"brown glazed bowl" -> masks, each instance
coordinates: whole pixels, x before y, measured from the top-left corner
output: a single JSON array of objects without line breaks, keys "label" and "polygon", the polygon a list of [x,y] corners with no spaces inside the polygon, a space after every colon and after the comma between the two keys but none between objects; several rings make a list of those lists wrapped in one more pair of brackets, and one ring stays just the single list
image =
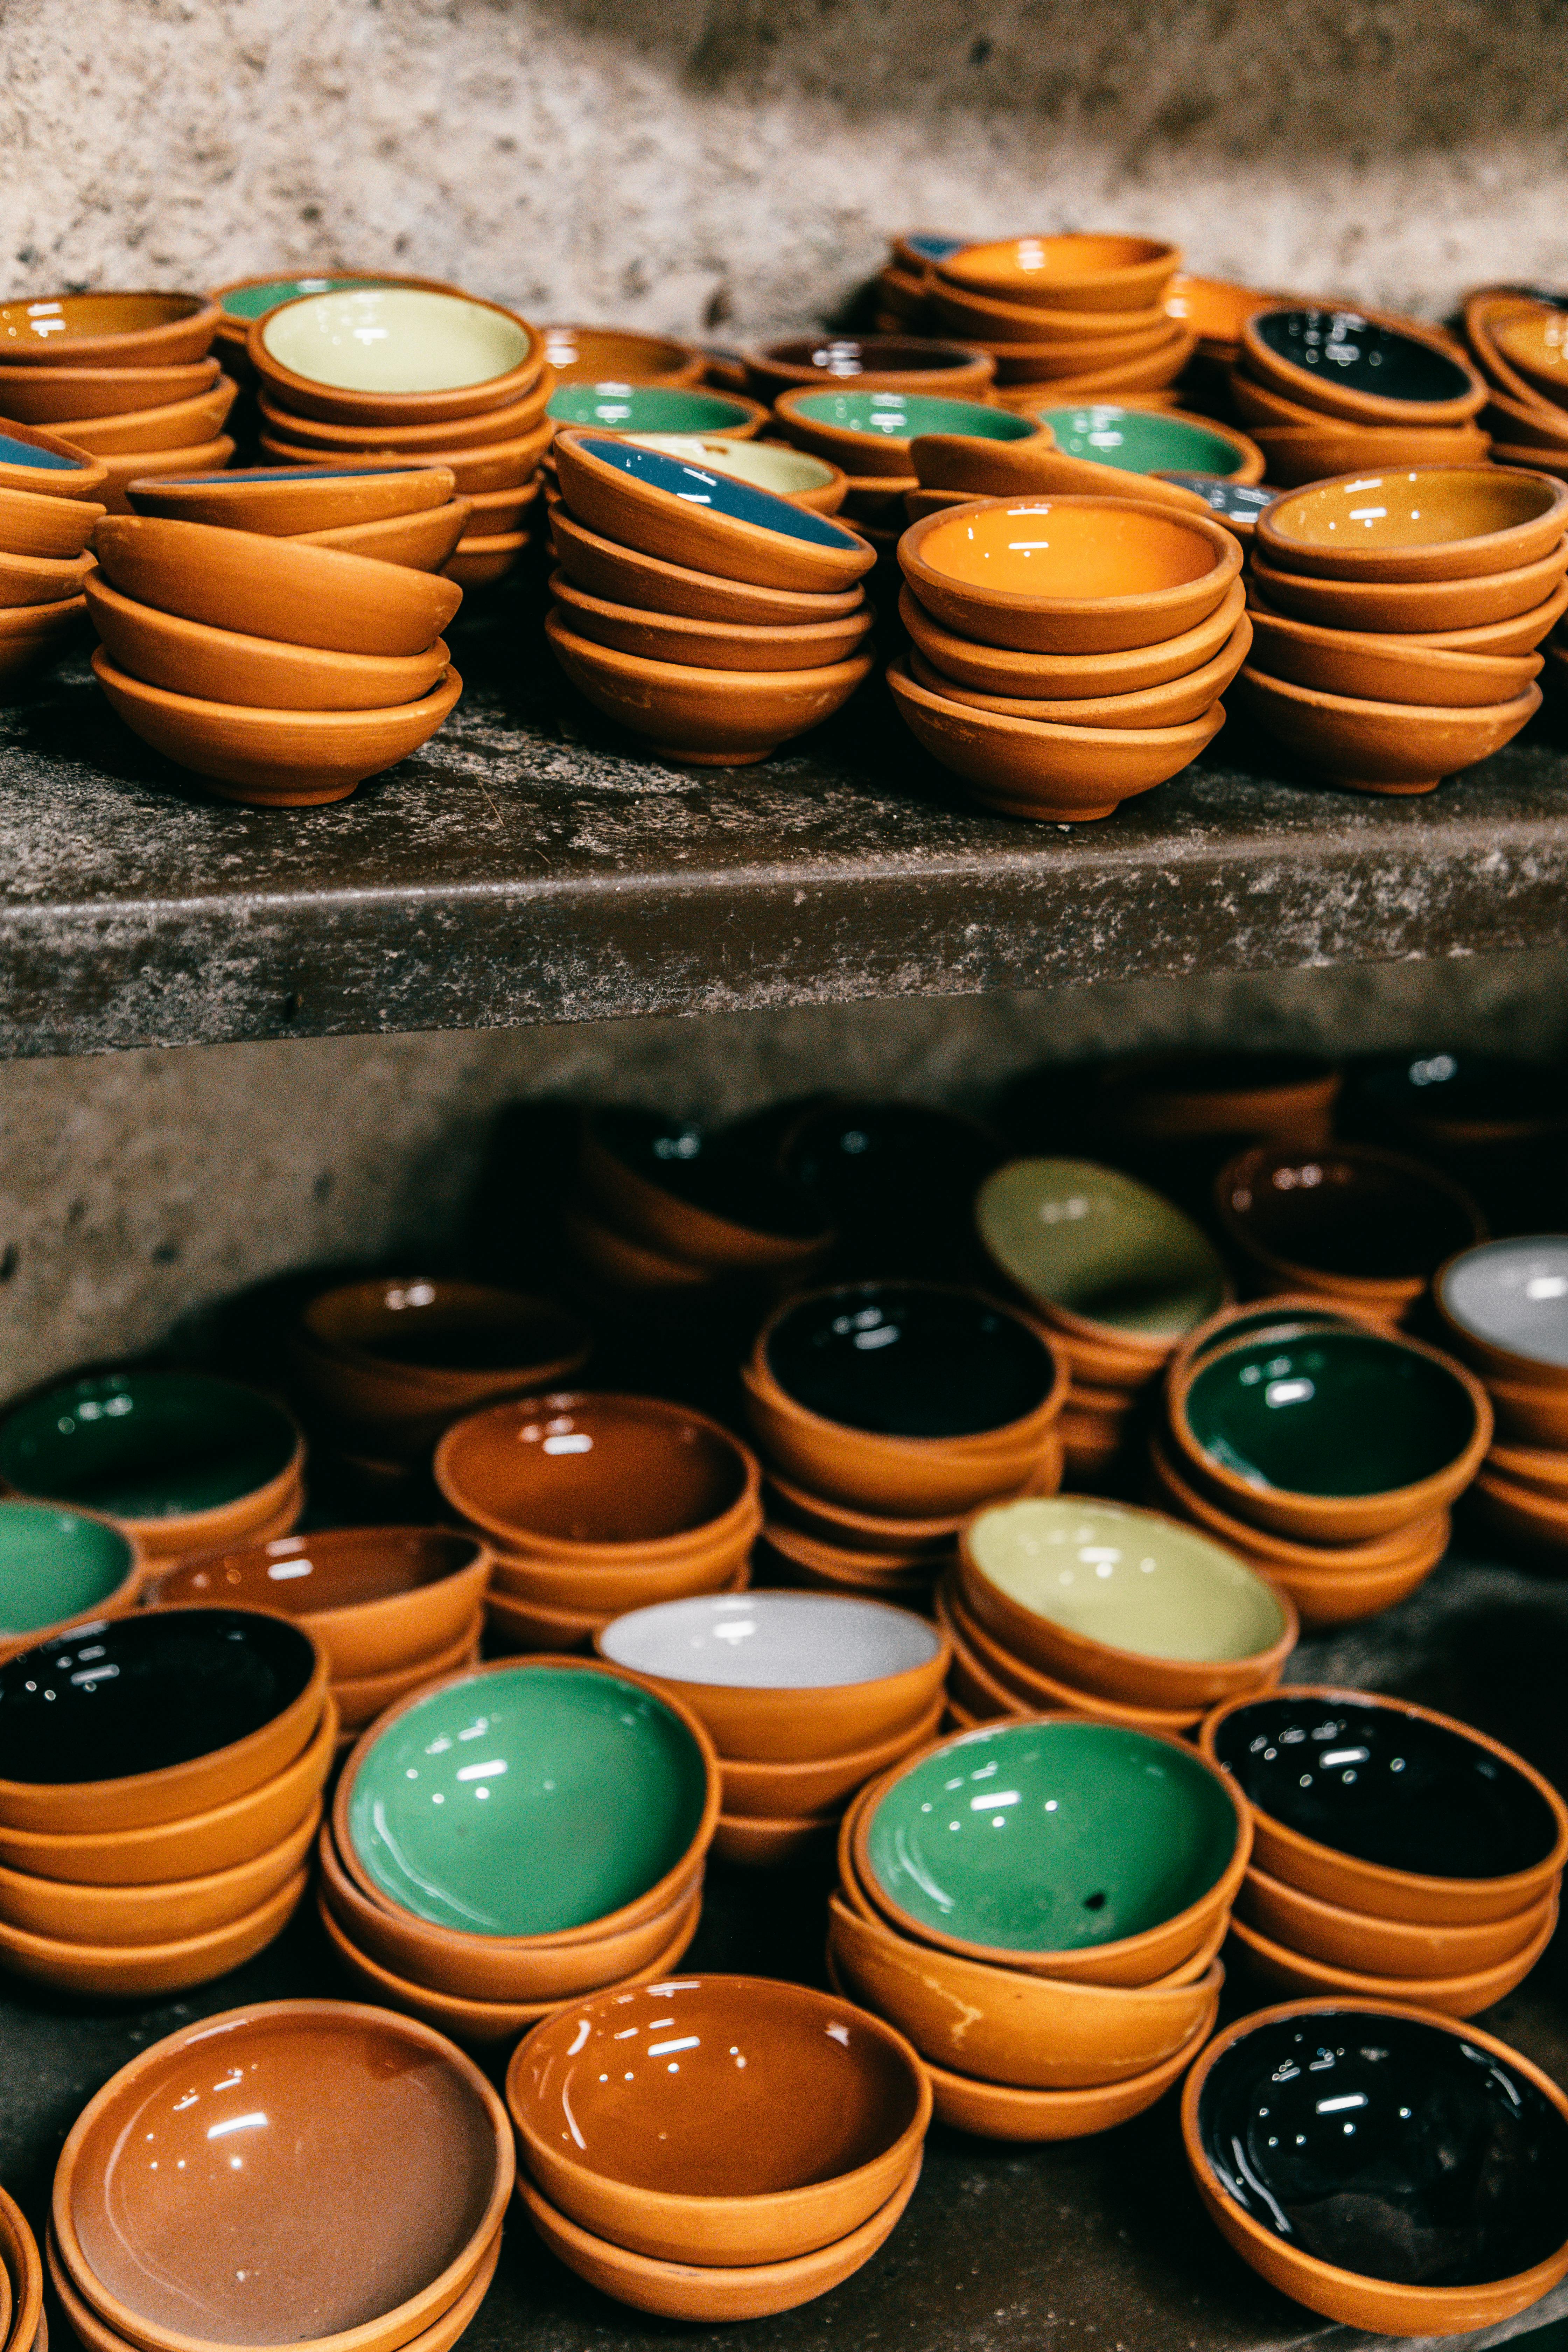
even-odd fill
[{"label": "brown glazed bowl", "polygon": [[1568,529],[1568,484],[1544,476],[1489,466],[1414,468],[1373,476],[1342,475],[1279,499],[1257,525],[1258,548],[1273,568],[1333,579],[1394,582],[1470,579],[1533,563],[1552,553]]},{"label": "brown glazed bowl", "polygon": [[[133,291],[92,291],[10,301],[0,307],[0,360],[6,365],[93,369],[104,366],[149,366],[193,362],[205,356],[218,327],[219,309],[216,299],[193,292],[137,289]],[[27,2337],[17,2349],[26,2352]]]},{"label": "brown glazed bowl", "polygon": [[995,361],[989,352],[974,346],[912,336],[876,335],[862,338],[828,331],[748,348],[740,354],[748,390],[759,400],[770,405],[784,392],[843,384],[858,389],[918,392],[983,400],[995,373]]},{"label": "brown glazed bowl", "polygon": [[868,2221],[892,2196],[918,2158],[931,2116],[931,2087],[917,2054],[894,2028],[834,1997],[799,1985],[750,1977],[703,1977],[576,2002],[534,2030],[513,2055],[506,2095],[529,2172],[555,2206],[583,2227],[634,2252],[672,2264],[752,2265],[791,2260],[841,2240]]},{"label": "brown glazed bowl", "polygon": [[[498,2237],[516,2171],[506,2109],[479,2070],[429,2028],[353,2003],[300,2000],[256,2004],[187,2026],[132,2059],[89,2102],[67,2139],[56,2170],[50,2220],[62,2266],[79,2295],[115,2333],[152,2352],[193,2352],[192,2314],[235,2337],[296,2341],[341,2352],[389,2352],[438,2320],[469,2286]],[[180,2178],[180,2194],[123,2155],[128,2134],[153,2129]],[[323,2198],[346,2218],[357,2257],[345,2266],[340,2229],[323,2225]],[[307,2164],[315,2193],[300,2198],[300,2164]],[[190,2099],[192,2070],[199,2070],[201,2095]]]},{"label": "brown glazed bowl", "polygon": [[1234,1159],[1216,1180],[1215,1207],[1226,1239],[1253,1266],[1258,1289],[1318,1293],[1381,1320],[1396,1321],[1411,1309],[1447,1258],[1485,1238],[1484,1222],[1470,1197],[1442,1172],[1424,1163],[1372,1147],[1338,1144],[1305,1156],[1287,1146],[1259,1145]]}]

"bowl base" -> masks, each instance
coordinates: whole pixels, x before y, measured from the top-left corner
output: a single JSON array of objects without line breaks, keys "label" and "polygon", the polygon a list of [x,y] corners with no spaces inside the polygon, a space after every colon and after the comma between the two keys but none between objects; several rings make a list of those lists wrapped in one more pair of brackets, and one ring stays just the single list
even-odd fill
[{"label": "bowl base", "polygon": [[308,775],[296,777],[288,788],[268,782],[248,783],[210,776],[195,770],[187,772],[199,774],[210,793],[234,803],[269,808],[315,806],[339,802],[352,795],[363,779],[345,781],[338,775],[313,784]]},{"label": "bowl base", "polygon": [[1392,782],[1363,779],[1324,770],[1317,772],[1321,781],[1333,787],[1384,797],[1403,797],[1422,795],[1435,791],[1442,780],[1438,777],[1411,781]]},{"label": "bowl base", "polygon": [[676,763],[710,767],[735,767],[760,763],[770,758],[780,746],[773,743],[760,750],[717,751],[697,751],[649,740],[648,750],[658,756]]}]

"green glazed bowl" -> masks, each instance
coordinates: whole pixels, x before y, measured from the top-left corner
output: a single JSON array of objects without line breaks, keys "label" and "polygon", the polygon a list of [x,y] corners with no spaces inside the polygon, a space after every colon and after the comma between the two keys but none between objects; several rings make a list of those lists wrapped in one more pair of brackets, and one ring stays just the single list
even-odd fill
[{"label": "green glazed bowl", "polygon": [[809,423],[846,432],[902,441],[922,435],[959,435],[1003,441],[1038,437],[1038,428],[1032,419],[995,406],[930,394],[885,391],[823,391],[801,393],[791,401],[791,412]]},{"label": "green glazed bowl", "polygon": [[288,278],[261,281],[232,289],[220,298],[222,312],[225,317],[252,320],[281,304],[319,293],[336,292],[357,287],[382,287],[396,281],[372,276],[328,276]]},{"label": "green glazed bowl", "polygon": [[1344,1328],[1237,1345],[1200,1363],[1185,1393],[1186,1427],[1202,1453],[1251,1486],[1310,1496],[1339,1497],[1384,1495],[1417,1486],[1447,1470],[1475,1438],[1476,1410],[1467,1387],[1438,1358],[1369,1332]]},{"label": "green glazed bowl", "polygon": [[750,424],[757,413],[752,405],[711,392],[649,385],[574,383],[559,385],[549,400],[546,414],[554,423],[641,434],[726,435]]},{"label": "green glazed bowl", "polygon": [[1039,412],[1061,453],[1073,457],[1141,474],[1181,470],[1228,478],[1241,469],[1244,456],[1229,439],[1197,425],[1156,412],[1110,406],[1090,405],[1046,409]]},{"label": "green glazed bowl", "polygon": [[609,1918],[658,1885],[688,1856],[704,1824],[716,1770],[689,1725],[655,1694],[605,1672],[522,1664],[499,1667],[446,1684],[405,1706],[356,1757],[341,1822],[370,1885],[396,1907],[441,1927],[499,1937],[544,1937]]},{"label": "green glazed bowl", "polygon": [[1327,1308],[1295,1307],[1283,1307],[1276,1301],[1265,1301],[1235,1317],[1192,1346],[1190,1359],[1194,1364],[1260,1331],[1289,1329],[1292,1336],[1310,1331],[1355,1328],[1355,1318]]},{"label": "green glazed bowl", "polygon": [[45,1502],[0,1501],[0,1637],[33,1633],[91,1612],[115,1598],[128,1598],[136,1568],[136,1552],[127,1538],[107,1523]]},{"label": "green glazed bowl", "polygon": [[1113,1725],[1064,1719],[989,1727],[948,1742],[897,1778],[870,1811],[860,1849],[875,1889],[921,1934],[987,1955],[1070,1953],[1123,1941],[1170,1921],[1199,1902],[1226,1875],[1242,1834],[1235,1807],[1219,1776],[1182,1746]]},{"label": "green glazed bowl", "polygon": [[19,1407],[0,1424],[0,1476],[19,1494],[68,1503],[130,1521],[180,1517],[216,1509],[269,1484],[288,1468],[298,1445],[297,1431],[287,1414],[268,1399],[235,1382],[199,1374],[132,1370],[79,1380]]},{"label": "green glazed bowl", "polygon": [[1153,1342],[1173,1341],[1217,1310],[1228,1294],[1224,1263],[1200,1229],[1178,1208],[1133,1179],[1110,1168],[1080,1160],[1026,1159],[1010,1162],[986,1180],[976,1197],[975,1216],[981,1241],[998,1268],[1027,1296],[1067,1311],[1080,1321]]}]

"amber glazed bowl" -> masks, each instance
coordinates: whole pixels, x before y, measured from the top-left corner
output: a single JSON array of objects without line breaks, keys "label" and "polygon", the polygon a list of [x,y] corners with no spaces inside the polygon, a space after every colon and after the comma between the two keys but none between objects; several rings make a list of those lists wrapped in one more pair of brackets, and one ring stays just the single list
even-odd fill
[{"label": "amber glazed bowl", "polygon": [[1550,555],[1568,529],[1568,483],[1491,466],[1413,468],[1380,476],[1344,475],[1279,499],[1258,521],[1258,547],[1271,566],[1331,579],[1401,582],[1467,579],[1517,568]]}]

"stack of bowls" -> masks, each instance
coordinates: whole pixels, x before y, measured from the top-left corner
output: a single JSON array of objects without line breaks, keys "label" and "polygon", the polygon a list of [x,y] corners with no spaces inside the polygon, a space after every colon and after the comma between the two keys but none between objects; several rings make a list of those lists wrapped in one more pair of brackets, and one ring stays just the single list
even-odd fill
[{"label": "stack of bowls", "polygon": [[1047,439],[1037,420],[974,397],[963,398],[926,391],[827,385],[788,389],[778,397],[775,412],[778,431],[794,446],[840,467],[848,478],[844,511],[863,527],[879,550],[895,546],[907,520],[905,499],[921,488],[910,449],[915,438],[932,436],[953,436],[984,448],[995,442],[1007,451]]},{"label": "stack of bowls", "polygon": [[922,1598],[952,1556],[958,1528],[972,1510],[1002,1496],[1054,1492],[1063,1475],[1058,1423],[1068,1389],[1067,1364],[1051,1340],[1024,1314],[973,1289],[892,1279],[814,1291],[790,1298],[763,1325],[742,1375],[750,1425],[773,1475],[765,1534],[772,1555],[790,1577],[814,1585]]},{"label": "stack of bowls", "polygon": [[1375,1147],[1338,1143],[1313,1150],[1282,1143],[1258,1145],[1230,1161],[1215,1181],[1215,1208],[1226,1239],[1247,1268],[1253,1294],[1308,1293],[1361,1318],[1394,1328],[1415,1313],[1432,1278],[1447,1259],[1483,1238],[1485,1224],[1471,1198],[1436,1168]]},{"label": "stack of bowls", "polygon": [[1173,383],[1194,354],[1194,338],[1164,306],[1182,257],[1176,247],[1152,238],[1077,234],[1023,237],[968,246],[931,259],[927,285],[936,326],[991,352],[1002,398],[1026,405],[1156,392]]},{"label": "stack of bowls", "polygon": [[1016,1502],[980,1512],[964,1528],[958,1566],[941,1599],[941,1612],[954,1643],[954,1709],[977,1721],[999,1714],[1065,1713],[1108,1717],[1137,1728],[1175,1737],[1191,1730],[1218,1701],[1276,1683],[1298,1639],[1298,1620],[1290,1601],[1230,1551],[1164,1517],[1102,1503],[1058,1498]]},{"label": "stack of bowls", "polygon": [[1090,494],[1170,505],[1194,512],[1213,511],[1210,497],[1188,486],[1187,477],[1245,488],[1262,481],[1263,456],[1242,434],[1211,420],[1161,407],[1094,404],[1069,407],[1049,405],[1032,412],[1043,430],[1021,440],[994,446],[942,429],[919,436],[910,445],[910,463],[921,488],[906,501],[911,521],[942,503],[954,505],[977,497]]},{"label": "stack of bowls", "polygon": [[0,1499],[0,1657],[34,1645],[40,1637],[85,1616],[97,1619],[119,1615],[134,1604],[143,1579],[142,1553],[132,1529],[98,1514],[43,1502]]},{"label": "stack of bowls", "polygon": [[839,1846],[840,1889],[830,1903],[829,1966],[847,1991],[908,2033],[929,2066],[939,2119],[983,2137],[1016,2141],[1066,2140],[1102,2131],[1147,2109],[1184,2074],[1213,2027],[1225,1971],[1215,1960],[1252,1844],[1245,1810],[1225,1776],[1189,1747],[1108,1722],[1030,1719],[951,1738],[873,1782],[845,1819]]},{"label": "stack of bowls", "polygon": [[113,1997],[177,1992],[206,1982],[246,1961],[279,1934],[302,1897],[337,1730],[324,1651],[308,1631],[274,1614],[204,1606],[133,1613],[82,1625],[0,1665],[0,1967],[30,1981],[73,1993]]},{"label": "stack of bowls", "polygon": [[708,1976],[573,2003],[534,2029],[513,2054],[505,2084],[522,2162],[518,2191],[540,2238],[571,2270],[621,2303],[682,2321],[725,2322],[782,2312],[814,2299],[858,2272],[896,2227],[918,2179],[932,2107],[930,2085],[917,2053],[879,2021],[819,1990],[756,1977]]},{"label": "stack of bowls", "polygon": [[613,327],[552,324],[542,328],[546,361],[558,384],[584,383],[608,392],[627,386],[694,387],[702,384],[705,369],[704,353],[676,339]]},{"label": "stack of bowls", "polygon": [[862,645],[871,619],[861,583],[876,560],[866,540],[837,521],[734,478],[608,436],[567,428],[556,436],[554,455],[563,503],[552,519],[561,568],[574,586],[616,608],[607,615],[559,604],[545,622],[551,646],[569,679],[597,709],[668,758],[700,765],[752,764],[838,709],[870,670],[874,656]]},{"label": "stack of bowls", "polygon": [[1473,464],[1485,460],[1489,444],[1475,420],[1487,399],[1487,386],[1452,337],[1398,314],[1293,305],[1258,311],[1246,320],[1229,387],[1237,415],[1265,454],[1269,478],[1289,487],[1361,469]]},{"label": "stack of bowls", "polygon": [[1552,1226],[1562,1200],[1561,1170],[1568,1137],[1568,1072],[1552,1061],[1489,1051],[1448,1039],[1357,1057],[1349,1066],[1337,1125],[1344,1136],[1389,1147],[1440,1167],[1475,1198],[1493,1232],[1527,1234]]},{"label": "stack of bowls", "polygon": [[235,453],[235,442],[222,431],[238,387],[209,352],[220,319],[216,302],[194,293],[138,291],[75,294],[0,305],[0,417],[67,434],[74,448],[88,452],[105,470],[97,494],[111,511],[125,510],[124,484],[132,477],[223,467]]},{"label": "stack of bowls", "polygon": [[[690,465],[738,478],[781,498],[823,514],[836,513],[843,507],[849,480],[840,467],[779,442],[742,438],[727,428],[713,432],[693,430],[634,432],[623,436],[634,446],[660,452]],[[551,585],[558,599],[568,603],[574,594],[559,574]]]},{"label": "stack of bowls", "polygon": [[719,1812],[719,1768],[705,1730],[688,1710],[588,1661],[535,1660],[496,1664],[430,1686],[393,1707],[363,1738],[345,1764],[321,1840],[321,1911],[341,1962],[374,2001],[409,2012],[468,2042],[509,2042],[560,2002],[590,1991],[661,1978],[677,1966],[697,1929],[705,1863]]},{"label": "stack of bowls", "polygon": [[1311,1994],[1400,2000],[1463,2019],[1494,2004],[1518,1986],[1546,1948],[1555,1925],[1568,1838],[1568,1810],[1549,1782],[1507,1748],[1450,1717],[1378,1694],[1301,1686],[1216,1707],[1200,1733],[1201,1752],[1232,1778],[1253,1818],[1253,1860],[1237,1900],[1233,1933],[1249,1968],[1283,1998]]},{"label": "stack of bowls", "polygon": [[157,751],[205,779],[221,798],[265,807],[310,806],[336,801],[419,747],[449,716],[463,685],[440,634],[460,604],[462,591],[453,581],[363,554],[259,533],[164,518],[109,516],[97,526],[89,610],[102,641],[92,666],[116,714]]},{"label": "stack of bowls", "polygon": [[1248,714],[1310,772],[1338,784],[1390,794],[1431,791],[1442,775],[1475,763],[1513,739],[1539,708],[1541,656],[1532,650],[1559,615],[1568,562],[1568,484],[1543,475],[1473,465],[1342,476],[1281,498],[1258,521],[1253,551],[1254,657],[1239,682]]},{"label": "stack of bowls", "polygon": [[506,2109],[482,2074],[439,2033],[365,2006],[315,1999],[258,2004],[185,2026],[125,2064],[88,2105],[68,2137],[55,2173],[47,2254],[51,2280],[83,2352],[212,2352],[224,2344],[310,2342],[321,2352],[450,2351],[478,2312],[496,2267],[516,2164]]},{"label": "stack of bowls", "polygon": [[759,1465],[747,1448],[718,1423],[686,1407],[650,1397],[566,1392],[495,1405],[456,1423],[437,1446],[433,1474],[447,1505],[485,1537],[495,1555],[486,1611],[492,1645],[508,1651],[551,1652],[581,1649],[617,1614],[677,1596],[740,1591],[749,1582],[751,1550],[762,1525]]},{"label": "stack of bowls", "polygon": [[[1324,1148],[1331,1142],[1342,1078],[1335,1065],[1321,1055],[1294,1051],[1196,1050],[1158,1051],[1116,1057],[1096,1071],[1088,1104],[1075,1123],[1096,1157],[1110,1160],[1203,1219],[1211,1212],[1215,1179],[1223,1166],[1251,1143],[1285,1138],[1301,1149]],[[1050,1096],[1060,1089],[1043,1075],[1033,1085],[1036,1103],[1023,1097],[1023,1132],[1061,1133],[1064,1126]]]},{"label": "stack of bowls", "polygon": [[1069,1486],[1093,1486],[1121,1450],[1131,1412],[1185,1337],[1231,1296],[1223,1261],[1200,1228],[1176,1205],[1118,1170],[1074,1160],[1024,1159],[1008,1162],[981,1184],[973,1209],[979,1238],[992,1262],[1044,1322],[1069,1368],[1070,1384],[1059,1425]]},{"label": "stack of bowls", "polygon": [[94,526],[107,509],[97,500],[108,479],[104,464],[65,441],[0,419],[0,702],[58,654],[87,613],[81,587],[93,564],[89,547]]},{"label": "stack of bowls", "polygon": [[627,1613],[597,1637],[599,1654],[700,1717],[717,1748],[723,1794],[713,1850],[725,1860],[755,1866],[788,1864],[824,1843],[851,1800],[866,1783],[936,1735],[949,1654],[944,1635],[924,1620],[879,1601],[837,1595],[758,1591],[741,1598],[691,1598]]},{"label": "stack of bowls", "polygon": [[42,2305],[43,2264],[33,2231],[15,2200],[0,2189],[0,2263],[6,2298],[0,2325],[5,2352],[48,2352],[48,2330]]},{"label": "stack of bowls", "polygon": [[272,1398],[229,1381],[204,1374],[132,1370],[91,1376],[54,1387],[13,1408],[0,1425],[0,1477],[14,1494],[100,1512],[133,1538],[148,1565],[158,1566],[219,1546],[268,1540],[292,1531],[303,1507],[304,1440],[289,1412]]},{"label": "stack of bowls", "polygon": [[1500,2041],[1406,2003],[1341,1997],[1289,2002],[1239,2020],[1211,2042],[1186,2080],[1181,2116],[1189,2165],[1208,2214],[1233,2249],[1272,2287],[1356,2333],[1433,2340],[1456,2334],[1497,2344],[1502,2325],[1537,2302],[1568,2273],[1563,2212],[1568,2185],[1568,2098],[1551,2076]]},{"label": "stack of bowls", "polygon": [[454,1422],[486,1403],[560,1387],[582,1371],[591,1351],[591,1335],[580,1318],[552,1302],[459,1279],[416,1275],[369,1279],[327,1289],[305,1304],[286,1344],[290,1391],[315,1437],[352,1469],[392,1482],[426,1464],[437,1442]]},{"label": "stack of bowls", "polygon": [[441,571],[468,526],[473,501],[457,496],[450,468],[393,460],[348,467],[260,468],[132,481],[126,488],[131,509],[136,514],[247,531],[332,548],[426,572]]},{"label": "stack of bowls", "polygon": [[1476,1481],[1475,1496],[1489,1530],[1530,1549],[1561,1554],[1568,1543],[1568,1236],[1543,1234],[1492,1243],[1458,1255],[1441,1269],[1434,1284],[1434,1301],[1449,1343],[1476,1370],[1491,1398],[1498,1436]]},{"label": "stack of bowls", "polygon": [[740,354],[747,388],[753,397],[772,407],[788,391],[839,388],[938,394],[959,400],[985,399],[995,373],[990,355],[973,347],[911,335],[890,333],[863,337],[826,331],[749,348]]},{"label": "stack of bowls", "polygon": [[1243,552],[1235,536],[1206,515],[1103,496],[984,499],[928,515],[903,534],[897,555],[908,588],[900,609],[915,644],[887,673],[898,708],[917,738],[985,807],[1049,823],[1096,819],[1186,768],[1225,723],[1221,694],[1249,646],[1239,579]]},{"label": "stack of bowls", "polygon": [[932,263],[962,251],[973,239],[945,232],[917,230],[897,235],[889,240],[889,257],[876,279],[877,311],[875,324],[879,337],[928,339],[932,331],[930,280]]},{"label": "stack of bowls", "polygon": [[554,383],[540,333],[510,310],[456,292],[385,284],[311,295],[281,304],[252,320],[246,349],[259,386],[260,449],[269,459],[295,465],[349,464],[364,455],[423,458],[451,469],[459,494],[474,501],[468,531],[447,563],[447,576],[466,585],[484,584],[511,568],[527,538],[519,522],[553,430],[544,412]]},{"label": "stack of bowls", "polygon": [[1510,287],[1473,289],[1463,303],[1465,337],[1473,360],[1489,384],[1489,404],[1481,416],[1499,462],[1531,467],[1561,475],[1568,467],[1568,374],[1563,364],[1563,312],[1561,307]]},{"label": "stack of bowls", "polygon": [[181,1564],[152,1586],[146,1597],[152,1606],[202,1604],[275,1611],[303,1622],[327,1654],[331,1694],[338,1714],[341,1747],[407,1693],[476,1663],[491,1561],[487,1545],[460,1532],[433,1528],[344,1528],[224,1549]]},{"label": "stack of bowls", "polygon": [[1492,1417],[1484,1390],[1464,1368],[1431,1348],[1293,1303],[1239,1318],[1173,1370],[1166,1388],[1164,1426],[1150,1441],[1154,1490],[1162,1501],[1247,1559],[1290,1597],[1310,1627],[1354,1622],[1407,1597],[1432,1570],[1447,1549],[1451,1506],[1477,1475],[1491,1441]]}]

